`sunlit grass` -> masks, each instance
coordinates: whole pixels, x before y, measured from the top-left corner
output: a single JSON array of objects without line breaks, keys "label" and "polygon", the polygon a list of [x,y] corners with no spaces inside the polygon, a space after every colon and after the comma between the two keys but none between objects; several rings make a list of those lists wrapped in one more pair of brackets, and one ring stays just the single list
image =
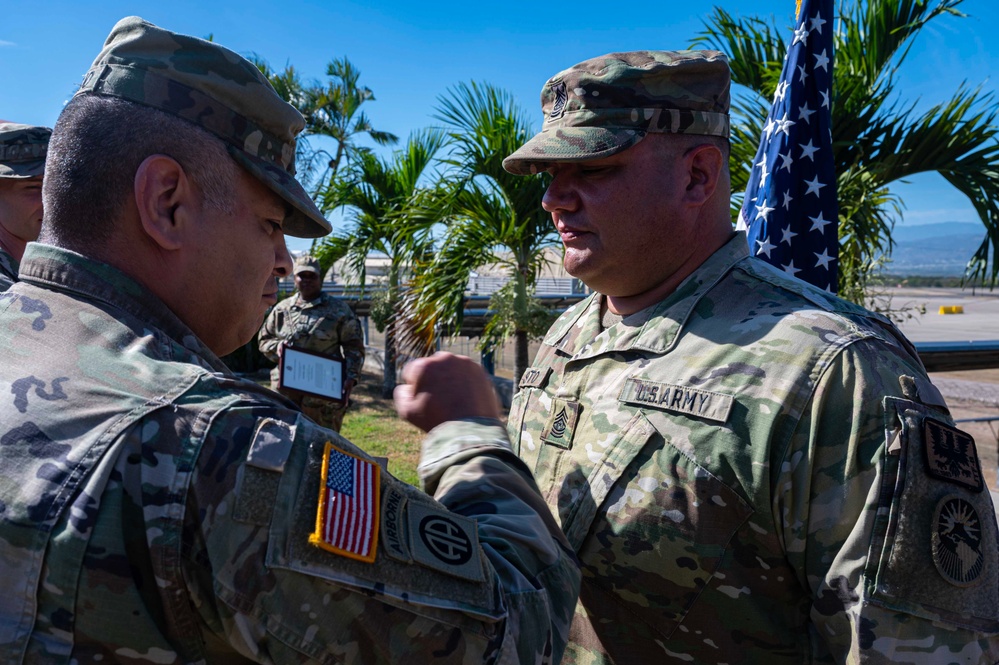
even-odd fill
[{"label": "sunlit grass", "polygon": [[424,436],[422,431],[397,417],[392,400],[380,398],[381,377],[367,372],[362,375],[362,381],[352,392],[351,405],[345,416],[341,431],[343,436],[372,456],[388,458],[388,470],[396,477],[405,482],[418,486],[417,468],[421,443]]}]

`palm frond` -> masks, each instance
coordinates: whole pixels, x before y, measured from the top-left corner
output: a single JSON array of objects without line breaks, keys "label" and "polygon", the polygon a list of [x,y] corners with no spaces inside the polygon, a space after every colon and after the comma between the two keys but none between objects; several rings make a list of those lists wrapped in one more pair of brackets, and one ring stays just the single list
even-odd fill
[{"label": "palm frond", "polygon": [[[962,86],[945,101],[920,114],[916,102],[906,101],[896,83],[898,73],[913,44],[930,22],[944,15],[965,17],[958,9],[964,0],[844,0],[835,19],[835,59],[832,103],[834,160],[838,181],[841,295],[862,303],[867,282],[891,258],[893,225],[902,218],[904,203],[890,191],[891,184],[918,173],[936,172],[969,198],[984,226],[984,240],[968,265],[966,279],[986,280],[993,287],[999,280],[999,132],[994,95]],[[736,17],[716,7],[694,45],[717,48],[730,54],[734,82],[742,87],[734,93],[731,164],[733,221],[737,214],[759,141],[770,95],[779,76],[786,47],[780,36],[790,32],[756,17]],[[835,17],[826,17],[831,27]]]}]

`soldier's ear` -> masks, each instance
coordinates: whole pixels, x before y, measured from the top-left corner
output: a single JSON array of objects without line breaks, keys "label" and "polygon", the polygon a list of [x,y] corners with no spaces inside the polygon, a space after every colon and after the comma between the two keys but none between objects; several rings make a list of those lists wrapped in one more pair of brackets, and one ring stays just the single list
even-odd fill
[{"label": "soldier's ear", "polygon": [[197,189],[180,164],[169,156],[159,154],[148,156],[139,166],[134,177],[134,196],[142,229],[151,241],[165,250],[176,250],[184,246],[184,240],[201,207]]},{"label": "soldier's ear", "polygon": [[723,172],[725,158],[718,146],[708,143],[703,143],[690,148],[684,153],[683,160],[688,180],[684,196],[685,202],[692,205],[702,205],[710,200],[718,186]]}]

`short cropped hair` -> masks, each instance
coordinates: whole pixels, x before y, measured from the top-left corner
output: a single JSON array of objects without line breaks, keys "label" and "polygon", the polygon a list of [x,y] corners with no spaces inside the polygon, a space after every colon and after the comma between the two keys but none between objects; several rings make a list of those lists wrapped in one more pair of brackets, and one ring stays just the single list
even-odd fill
[{"label": "short cropped hair", "polygon": [[110,96],[82,95],[72,99],[60,115],[50,141],[43,190],[44,218],[40,241],[75,250],[95,250],[111,240],[117,223],[133,191],[135,174],[142,161],[153,154],[165,154],[176,160],[201,191],[206,206],[224,213],[232,214],[239,166],[229,155],[221,140],[189,122],[173,115],[133,102]]},{"label": "short cropped hair", "polygon": [[727,138],[714,136],[690,134],[664,134],[664,136],[668,136],[681,151],[685,151],[695,146],[705,144],[710,144],[718,148],[727,163],[731,150],[730,140]]}]

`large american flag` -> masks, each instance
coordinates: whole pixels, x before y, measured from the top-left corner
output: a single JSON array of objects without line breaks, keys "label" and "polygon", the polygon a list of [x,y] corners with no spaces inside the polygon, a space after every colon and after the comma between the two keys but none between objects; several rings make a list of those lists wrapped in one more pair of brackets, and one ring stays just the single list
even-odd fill
[{"label": "large american flag", "polygon": [[323,462],[323,485],[320,489],[320,496],[315,533],[310,538],[310,542],[326,549],[348,557],[370,562],[375,558],[379,520],[379,468],[372,462],[341,451],[327,442]]},{"label": "large american flag", "polygon": [[737,228],[746,229],[751,253],[788,273],[830,292],[836,292],[838,275],[838,236],[836,184],[832,150],[831,119],[831,95],[833,56],[833,0],[802,0],[795,29],[753,166]]}]

